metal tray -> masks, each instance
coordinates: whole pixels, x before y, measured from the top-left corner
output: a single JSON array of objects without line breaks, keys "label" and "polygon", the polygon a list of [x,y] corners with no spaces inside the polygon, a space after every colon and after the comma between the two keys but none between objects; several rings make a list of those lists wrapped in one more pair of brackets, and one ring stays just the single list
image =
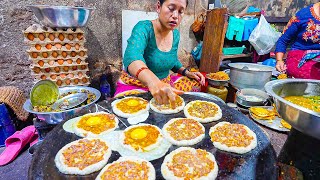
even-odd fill
[{"label": "metal tray", "polygon": [[[276,154],[268,138],[257,125],[241,113],[227,106],[222,102],[218,100],[214,100],[197,95],[189,94],[184,94],[183,97],[186,103],[195,100],[205,100],[214,102],[221,107],[223,115],[222,119],[217,122],[215,122],[204,124],[206,136],[202,141],[190,147],[204,149],[215,155],[219,169],[217,180],[218,179],[276,179],[277,175],[276,171]],[[62,127],[63,123],[61,123],[48,135],[35,153],[29,169],[28,178],[31,179],[53,179],[57,180],[62,179],[93,179],[98,175],[99,171],[85,176],[66,175],[59,172],[57,168],[55,167],[54,158],[56,154],[63,146],[72,141],[79,139],[76,135],[64,131]],[[214,147],[208,134],[210,127],[221,121],[227,121],[233,123],[239,123],[244,124],[256,133],[258,141],[258,144],[256,148],[249,152],[241,155],[218,150]],[[162,128],[164,124],[172,118],[181,117],[185,117],[182,111],[175,114],[167,115],[159,114],[151,110],[148,119],[143,123],[147,123],[156,125],[160,128]],[[164,157],[159,158],[159,159],[151,161],[156,170],[156,179],[162,180],[161,167]],[[111,103],[114,99],[110,101],[104,101],[98,104],[111,111]],[[113,151],[108,163],[110,163],[116,160],[120,157],[119,153]],[[146,93],[138,96],[150,100],[152,97],[150,93]],[[171,146],[167,154],[179,147],[177,146]],[[120,119],[128,126],[129,124],[124,117]],[[120,123],[118,128],[125,129],[124,125]]]},{"label": "metal tray", "polygon": [[[253,117],[251,111],[249,110],[250,117],[255,121],[260,124],[265,126],[271,129],[283,132],[289,132],[290,130],[281,126],[283,125],[280,122],[281,120],[282,119],[277,116],[276,115],[274,120],[272,120],[272,123],[268,123],[271,121],[267,120],[263,120],[257,119]],[[264,108],[270,110],[274,109],[273,108],[273,106],[260,106],[258,107]]]}]

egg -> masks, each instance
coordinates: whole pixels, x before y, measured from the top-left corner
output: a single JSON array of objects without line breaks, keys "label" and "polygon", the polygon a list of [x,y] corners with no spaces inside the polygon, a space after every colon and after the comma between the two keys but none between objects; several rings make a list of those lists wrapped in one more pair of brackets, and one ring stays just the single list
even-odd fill
[{"label": "egg", "polygon": [[64,62],[64,60],[62,59],[58,59],[57,61],[59,65],[62,65]]},{"label": "egg", "polygon": [[34,35],[32,33],[28,33],[27,36],[27,38],[31,41],[35,40],[34,39]]},{"label": "egg", "polygon": [[41,75],[40,79],[41,78],[43,80],[47,79],[46,78],[46,75]]},{"label": "egg", "polygon": [[74,38],[73,34],[69,34],[68,37],[68,38],[71,42]]},{"label": "egg", "polygon": [[132,99],[128,101],[127,104],[129,106],[136,106],[140,104],[139,101],[136,100],[136,99]]},{"label": "egg", "polygon": [[37,44],[36,43],[35,47],[37,50],[41,50],[41,45]]},{"label": "egg", "polygon": [[60,68],[58,67],[54,67],[55,72],[58,72],[56,73],[60,72]]},{"label": "egg", "polygon": [[52,55],[55,59],[58,55],[59,54],[55,51],[54,52],[53,50]]},{"label": "egg", "polygon": [[45,59],[46,58],[48,57],[48,53],[47,52],[43,52],[42,55]]},{"label": "egg", "polygon": [[86,65],[82,65],[79,67],[83,70],[86,69]]},{"label": "egg", "polygon": [[59,86],[61,86],[62,85],[62,81],[60,80],[59,80],[55,83]]},{"label": "egg", "polygon": [[79,68],[76,66],[72,66],[72,70],[77,70]]},{"label": "egg", "polygon": [[70,85],[71,81],[72,80],[68,79],[64,82],[68,85]]},{"label": "egg", "polygon": [[79,80],[80,79],[74,79],[73,83],[76,84],[78,84]]},{"label": "egg", "polygon": [[90,126],[94,126],[95,125],[100,124],[100,118],[95,116],[92,116],[94,117],[90,117],[87,121],[86,119],[86,124]]},{"label": "egg", "polygon": [[54,34],[50,33],[49,36],[48,36],[51,41],[53,41],[55,38]]},{"label": "egg", "polygon": [[82,72],[78,72],[78,77],[80,77],[80,79],[83,75],[83,73]]},{"label": "egg", "polygon": [[51,44],[47,44],[45,47],[49,50],[53,47],[52,46]]},{"label": "egg", "polygon": [[69,44],[65,44],[66,49],[70,50],[71,49],[71,45]]},{"label": "egg", "polygon": [[131,138],[136,139],[142,139],[146,137],[148,133],[146,130],[138,128],[138,129],[133,130],[130,134]]},{"label": "egg", "polygon": [[41,67],[44,66],[44,61],[40,60],[39,59],[38,63]]},{"label": "egg", "polygon": [[49,73],[51,70],[50,68],[45,68],[45,72]]},{"label": "egg", "polygon": [[67,52],[63,51],[61,54],[64,58],[67,57]]},{"label": "egg", "polygon": [[38,73],[42,70],[38,67],[34,67],[33,70],[35,73]]},{"label": "egg", "polygon": [[83,38],[83,34],[82,33],[78,33],[77,36],[78,40],[82,40]]},{"label": "egg", "polygon": [[38,57],[38,53],[36,52],[32,52],[32,55],[30,55],[34,58],[37,58]]},{"label": "egg", "polygon": [[61,49],[62,47],[63,46],[59,43],[56,43],[55,46],[57,49]]},{"label": "egg", "polygon": [[79,50],[80,49],[80,45],[77,43],[78,44],[74,44],[76,45],[74,46],[76,50]]},{"label": "egg", "polygon": [[73,78],[74,76],[74,74],[73,73],[69,73],[68,76],[69,78]]},{"label": "egg", "polygon": [[63,80],[66,76],[66,74],[62,73],[61,75],[60,73],[60,76]]},{"label": "egg", "polygon": [[73,60],[72,62],[72,59],[68,59],[67,62],[68,64],[72,64]]},{"label": "egg", "polygon": [[58,36],[58,38],[61,40],[59,41],[63,41],[65,37],[64,36],[64,35],[60,33]]},{"label": "egg", "polygon": [[85,52],[84,51],[80,51],[79,54],[82,58],[85,54]]},{"label": "egg", "polygon": [[78,58],[76,61],[77,64],[80,64],[81,63],[81,59]]},{"label": "egg", "polygon": [[87,83],[88,81],[89,80],[85,77],[83,77],[82,80],[83,83]]},{"label": "egg", "polygon": [[49,62],[48,60],[48,64],[52,66],[53,64],[54,66],[55,61],[54,60],[50,60]]},{"label": "egg", "polygon": [[40,33],[38,36],[38,37],[42,42],[45,38],[44,34]]},{"label": "egg", "polygon": [[68,66],[64,66],[63,69],[66,73],[69,69],[69,67]]},{"label": "egg", "polygon": [[72,51],[71,54],[72,57],[75,57],[76,56],[76,52],[74,51]]},{"label": "egg", "polygon": [[56,80],[57,75],[53,74],[49,76],[51,77],[50,78],[54,80],[55,78]]}]

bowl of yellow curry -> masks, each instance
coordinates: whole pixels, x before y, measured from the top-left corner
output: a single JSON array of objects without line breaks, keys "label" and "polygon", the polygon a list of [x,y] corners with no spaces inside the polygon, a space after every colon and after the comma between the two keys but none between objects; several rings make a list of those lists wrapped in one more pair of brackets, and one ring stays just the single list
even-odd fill
[{"label": "bowl of yellow curry", "polygon": [[314,137],[320,140],[320,80],[302,79],[282,79],[268,82],[265,86],[267,93],[273,97],[277,110],[281,117],[294,127],[296,129],[304,133]]}]

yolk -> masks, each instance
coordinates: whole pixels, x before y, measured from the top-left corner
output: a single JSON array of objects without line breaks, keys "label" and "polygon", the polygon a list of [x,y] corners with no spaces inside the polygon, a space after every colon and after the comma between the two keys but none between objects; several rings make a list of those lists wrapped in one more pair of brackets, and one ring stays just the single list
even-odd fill
[{"label": "yolk", "polygon": [[139,101],[132,99],[134,100],[129,100],[127,103],[128,106],[135,106],[139,105]]},{"label": "yolk", "polygon": [[100,118],[98,117],[90,117],[86,122],[87,124],[91,126],[92,125],[96,125],[100,123]]},{"label": "yolk", "polygon": [[146,137],[148,133],[147,132],[146,130],[142,129],[136,129],[132,131],[130,135],[131,135],[131,138],[136,139],[142,139]]}]

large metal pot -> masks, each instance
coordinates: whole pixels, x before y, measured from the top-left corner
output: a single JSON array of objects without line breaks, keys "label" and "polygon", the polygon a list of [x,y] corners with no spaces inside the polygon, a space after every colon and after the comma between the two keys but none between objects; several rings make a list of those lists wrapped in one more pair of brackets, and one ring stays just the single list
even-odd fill
[{"label": "large metal pot", "polygon": [[230,69],[230,84],[240,89],[247,88],[252,88],[257,89],[264,90],[264,85],[271,80],[272,74],[272,72],[274,68],[269,66],[252,63],[229,63]]},{"label": "large metal pot", "polygon": [[285,120],[290,124],[296,129],[304,133],[314,137],[320,140],[320,113],[318,113],[292,103],[284,99],[283,97],[290,96],[314,95],[319,96],[320,94],[320,80],[296,79],[286,79],[284,80],[277,80],[268,82],[265,86],[265,89],[269,95],[273,96],[274,100],[277,110],[283,119]]}]

